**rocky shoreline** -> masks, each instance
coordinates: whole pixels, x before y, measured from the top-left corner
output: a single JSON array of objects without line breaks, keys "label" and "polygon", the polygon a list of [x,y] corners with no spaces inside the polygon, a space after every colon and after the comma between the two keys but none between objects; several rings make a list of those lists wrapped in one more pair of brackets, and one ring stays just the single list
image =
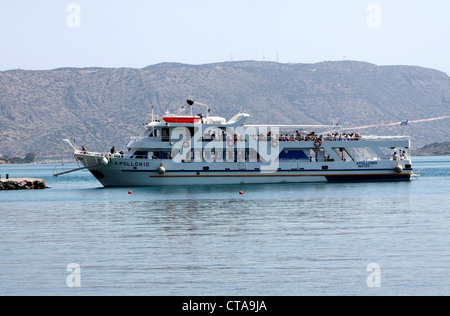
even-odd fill
[{"label": "rocky shoreline", "polygon": [[44,180],[40,179],[24,178],[15,178],[17,179],[0,180],[0,190],[37,190],[46,189],[48,188]]}]

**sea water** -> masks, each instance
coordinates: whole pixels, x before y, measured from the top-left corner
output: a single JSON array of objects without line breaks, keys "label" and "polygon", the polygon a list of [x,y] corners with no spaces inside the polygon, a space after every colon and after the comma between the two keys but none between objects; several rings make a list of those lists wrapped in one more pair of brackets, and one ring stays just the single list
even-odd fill
[{"label": "sea water", "polygon": [[57,178],[51,177],[56,165],[30,165],[0,166],[1,176],[44,178],[51,189],[40,191],[0,191],[0,295],[222,295],[226,296],[337,295],[450,295],[450,156],[414,158],[415,173],[420,169],[421,176],[411,182],[383,183],[217,186],[202,186],[175,188],[123,188],[105,189],[87,172],[82,171]]}]

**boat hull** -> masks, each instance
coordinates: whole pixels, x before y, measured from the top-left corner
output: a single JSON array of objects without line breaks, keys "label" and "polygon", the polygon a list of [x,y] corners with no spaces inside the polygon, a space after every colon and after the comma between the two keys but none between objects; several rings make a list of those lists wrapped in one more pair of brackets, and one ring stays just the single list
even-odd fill
[{"label": "boat hull", "polygon": [[[238,163],[229,163],[227,170],[211,170],[192,164],[180,166],[179,164],[171,165],[170,161],[165,162],[148,160],[140,162],[124,159],[117,159],[112,161],[107,165],[98,165],[88,168],[91,172],[104,187],[131,187],[154,186],[181,186],[204,185],[227,185],[260,184],[305,183],[320,183],[369,182],[392,181],[407,181],[411,180],[412,169],[405,168],[401,173],[394,171],[395,165],[374,169],[370,168],[364,169],[358,168],[356,164],[352,170],[348,165],[344,168],[340,168],[338,163],[334,169],[331,165],[327,170],[310,168],[298,168],[302,170],[285,170],[281,168],[274,172],[265,172],[251,166],[243,166]],[[158,169],[162,164],[164,168],[164,174],[159,173]],[[179,170],[182,166],[186,170]]]}]

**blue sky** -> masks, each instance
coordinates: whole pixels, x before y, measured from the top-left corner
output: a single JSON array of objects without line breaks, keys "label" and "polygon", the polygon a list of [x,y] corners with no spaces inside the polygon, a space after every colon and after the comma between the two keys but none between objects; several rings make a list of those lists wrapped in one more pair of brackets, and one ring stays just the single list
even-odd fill
[{"label": "blue sky", "polygon": [[123,0],[18,0],[12,1],[0,0],[0,70],[17,69],[52,69],[62,67],[134,67],[139,68],[162,62],[178,62],[192,64],[200,64],[236,60],[262,60],[298,63],[312,63],[331,60],[359,60],[381,65],[415,65],[437,69],[450,74],[450,1],[386,0],[322,0],[310,1],[288,0]]}]

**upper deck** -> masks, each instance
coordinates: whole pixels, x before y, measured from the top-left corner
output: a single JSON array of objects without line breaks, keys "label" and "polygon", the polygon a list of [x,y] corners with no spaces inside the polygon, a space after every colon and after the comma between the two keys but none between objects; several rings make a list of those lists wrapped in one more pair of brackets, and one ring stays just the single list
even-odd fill
[{"label": "upper deck", "polygon": [[410,159],[410,139],[406,136],[376,136],[332,131],[334,126],[322,125],[244,125],[250,115],[241,113],[227,122],[222,118],[211,119],[198,117],[199,121],[193,120],[188,123],[175,123],[175,116],[168,120],[157,121],[147,124],[147,132],[142,137],[133,137],[128,145],[128,157],[146,157],[165,158],[173,156],[174,152],[185,155],[189,161],[188,152],[192,151],[193,156],[199,152],[246,152],[248,156],[261,151],[278,151],[280,160],[307,159],[312,162],[317,161],[376,161],[400,159]]}]

